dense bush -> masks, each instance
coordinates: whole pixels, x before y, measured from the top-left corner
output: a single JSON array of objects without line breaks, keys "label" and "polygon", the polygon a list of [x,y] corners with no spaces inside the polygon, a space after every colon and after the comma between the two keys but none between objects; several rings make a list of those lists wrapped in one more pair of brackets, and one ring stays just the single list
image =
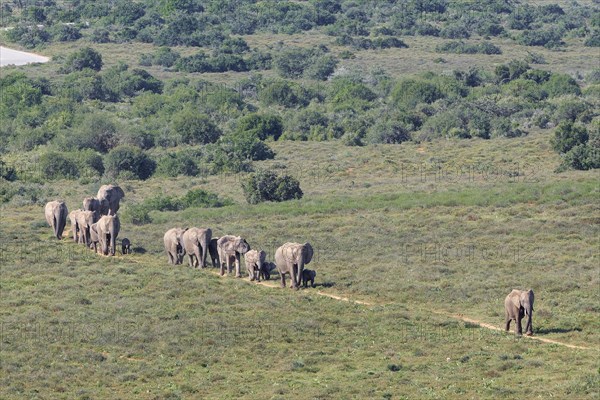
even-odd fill
[{"label": "dense bush", "polygon": [[271,171],[259,171],[250,175],[246,181],[242,182],[242,188],[247,202],[251,204],[255,204],[266,201],[270,201],[279,202],[294,199],[298,199],[302,198],[303,194],[298,181],[293,177],[286,175],[279,176],[275,173]]},{"label": "dense bush", "polygon": [[195,176],[199,174],[199,168],[192,156],[183,152],[179,152],[177,153],[169,153],[159,159],[157,165],[156,174],[169,177],[175,177],[180,175]]},{"label": "dense bush", "polygon": [[51,180],[58,179],[73,179],[79,177],[79,170],[75,162],[70,158],[59,152],[53,151],[43,153],[39,158],[38,163],[43,178]]},{"label": "dense bush", "polygon": [[213,123],[208,115],[200,113],[190,108],[186,108],[173,116],[172,127],[172,135],[177,138],[179,143],[191,145],[213,143],[217,141],[221,134],[220,129]]},{"label": "dense bush", "polygon": [[397,83],[393,89],[391,95],[395,104],[401,107],[409,108],[413,108],[420,103],[426,103],[430,104],[444,96],[438,86],[432,83],[423,80],[405,79]]},{"label": "dense bush", "polygon": [[226,206],[234,204],[231,200],[226,198],[224,199],[213,193],[200,189],[191,189],[183,197],[178,197],[161,195],[144,200],[141,204],[127,205],[124,215],[124,220],[137,225],[141,225],[151,223],[152,219],[149,213],[152,211],[176,211],[183,210],[187,208],[213,208]]},{"label": "dense bush", "polygon": [[137,147],[122,145],[111,150],[106,156],[105,160],[106,174],[112,178],[116,178],[120,176],[127,178],[146,180],[154,173],[157,164],[145,153]]},{"label": "dense bush", "polygon": [[579,124],[575,124],[570,121],[565,121],[560,123],[556,129],[551,143],[554,150],[562,154],[566,153],[576,146],[586,143],[589,138],[587,130],[585,127]]},{"label": "dense bush", "polygon": [[112,118],[106,115],[93,113],[95,114],[87,114],[76,126],[72,131],[65,135],[61,144],[70,149],[91,149],[103,153],[107,152],[118,144],[117,128]]},{"label": "dense bush", "polygon": [[67,73],[75,71],[80,71],[87,68],[97,71],[100,71],[103,65],[103,62],[101,54],[95,50],[89,47],[85,47],[70,54],[65,61],[64,65],[60,72]]},{"label": "dense bush", "polygon": [[273,64],[278,73],[285,78],[298,78],[303,76],[310,79],[324,80],[333,73],[337,64],[337,60],[330,54],[328,49],[324,46],[320,46],[309,49],[301,48],[289,48],[278,52],[274,58]]},{"label": "dense bush", "polygon": [[500,48],[488,42],[479,43],[475,44],[468,44],[462,41],[454,41],[450,42],[447,42],[436,46],[436,51],[444,53],[469,54],[501,54],[502,52]]},{"label": "dense bush", "polygon": [[256,135],[261,140],[265,140],[269,138],[276,140],[280,137],[283,131],[283,122],[280,116],[254,113],[245,116],[239,119],[236,128],[238,132],[249,132]]}]

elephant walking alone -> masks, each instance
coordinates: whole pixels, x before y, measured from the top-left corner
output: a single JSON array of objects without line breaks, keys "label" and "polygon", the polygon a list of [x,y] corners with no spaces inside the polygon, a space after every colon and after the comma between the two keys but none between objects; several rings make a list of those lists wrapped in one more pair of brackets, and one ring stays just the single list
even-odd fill
[{"label": "elephant walking alone", "polygon": [[291,287],[297,290],[302,281],[304,266],[312,261],[313,253],[312,246],[308,242],[303,244],[295,243],[286,243],[277,249],[275,253],[275,263],[279,272],[281,281],[281,286],[285,288],[285,274],[289,273],[291,277],[292,283]]},{"label": "elephant walking alone", "polygon": [[206,261],[209,250],[209,246],[212,235],[212,229],[195,228],[193,227],[184,232],[182,236],[183,244],[186,253],[188,254],[190,267],[206,268]]},{"label": "elephant walking alone", "polygon": [[115,256],[116,246],[116,239],[118,235],[120,228],[120,222],[118,216],[114,215],[108,215],[102,217],[96,224],[97,227],[98,237],[102,253],[102,254],[107,255],[110,247],[110,252],[111,256]]},{"label": "elephant walking alone", "polygon": [[187,229],[177,228],[172,228],[167,231],[163,237],[165,250],[168,256],[168,262],[174,265],[181,264],[186,253],[185,249],[183,245],[183,235]]},{"label": "elephant walking alone", "polygon": [[526,335],[530,336],[533,335],[532,322],[532,316],[534,300],[534,294],[532,290],[524,291],[513,289],[507,296],[505,299],[505,330],[508,332],[510,328],[510,324],[513,319],[516,323],[515,333],[520,336],[522,333],[522,320],[526,314],[528,317],[526,328]]},{"label": "elephant walking alone", "polygon": [[217,247],[219,256],[220,270],[220,275],[223,276],[226,266],[228,275],[231,271],[231,262],[235,263],[235,267],[236,277],[241,277],[240,268],[240,255],[246,253],[250,250],[250,246],[246,241],[246,240],[238,236],[226,235],[227,236],[220,237],[217,242]]},{"label": "elephant walking alone", "polygon": [[52,201],[47,203],[45,207],[45,216],[46,220],[53,230],[54,235],[58,240],[62,239],[62,234],[66,225],[67,215],[68,217],[68,211],[67,207],[65,203],[61,201]]}]

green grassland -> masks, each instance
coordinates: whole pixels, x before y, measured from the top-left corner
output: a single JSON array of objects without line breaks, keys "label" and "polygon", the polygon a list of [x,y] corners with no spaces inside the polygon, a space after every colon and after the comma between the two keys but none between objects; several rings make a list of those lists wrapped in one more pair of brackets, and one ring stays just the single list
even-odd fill
[{"label": "green grassland", "polygon": [[[133,240],[133,256],[99,257],[66,239],[56,242],[43,222],[42,206],[12,205],[2,207],[3,266],[2,271],[2,397],[9,398],[480,398],[550,397],[593,398],[598,395],[598,270],[597,266],[598,210],[598,173],[592,172],[553,173],[559,159],[546,147],[547,133],[534,133],[523,139],[461,142],[443,141],[421,144],[349,148],[338,143],[273,143],[277,158],[263,163],[285,164],[289,173],[298,177],[305,194],[302,200],[275,204],[245,205],[239,183],[242,177],[233,175],[120,182],[127,194],[121,210],[159,193],[181,195],[191,188],[204,188],[235,200],[236,205],[215,209],[189,209],[178,212],[152,212],[153,224],[138,226],[123,223],[121,235]],[[235,233],[246,237],[252,247],[266,249],[271,259],[275,248],[285,241],[310,241],[315,249],[314,268],[318,271],[317,288],[295,291],[253,284],[233,277],[220,278],[213,269],[199,271],[167,264],[162,248],[162,234],[171,226],[210,226],[216,235]],[[574,349],[497,332],[459,321],[443,314],[461,314],[501,328],[503,321],[503,297],[513,288],[530,288],[535,290],[534,334],[590,349]],[[94,193],[98,185],[65,181],[46,185],[48,198],[65,198],[70,209],[77,208],[83,195]],[[362,300],[370,304],[355,304],[321,296],[317,292]]]},{"label": "green grassland", "polygon": [[[95,194],[107,177],[85,177],[45,182],[35,161],[37,153],[53,148],[51,142],[28,151],[1,152],[3,160],[25,178],[11,183],[0,179],[0,195],[12,190],[11,198],[0,205],[0,398],[7,399],[483,399],[546,398],[597,399],[600,394],[600,271],[599,267],[600,209],[600,176],[598,170],[556,172],[562,158],[550,146],[555,130],[527,126],[528,134],[517,138],[413,140],[397,144],[345,145],[343,141],[267,141],[276,158],[251,163],[254,169],[271,169],[297,178],[304,194],[301,200],[247,205],[241,185],[248,178],[246,173],[151,178],[145,181],[118,179],[127,196],[121,203],[121,237],[132,240],[133,255],[100,256],[71,241],[69,225],[61,242],[53,238],[42,208],[47,201],[64,198],[70,211],[81,207],[83,197]],[[340,59],[347,49],[319,29],[291,34],[259,32],[242,36],[251,48],[264,50],[281,41],[286,46],[313,47],[324,43],[347,70],[367,72],[380,67],[394,80],[429,71],[447,75],[474,67],[491,74],[496,66],[527,57],[532,51],[547,61],[536,68],[574,76],[584,90],[587,76],[598,67],[597,48],[583,46],[583,37],[566,36],[558,50],[520,45],[506,36],[492,37],[489,42],[503,49],[500,55],[438,54],[435,46],[448,40],[426,36],[402,36],[409,49],[351,50],[355,58]],[[265,250],[272,261],[275,249],[285,242],[311,242],[316,254],[308,268],[317,270],[316,287],[296,291],[280,288],[277,272],[265,285],[219,275],[215,268],[195,270],[186,265],[170,266],[163,248],[163,232],[174,227],[212,227],[214,237],[233,233],[245,237],[252,248]],[[123,62],[136,69],[141,56],[157,50],[149,43],[88,43],[86,37],[76,42],[51,42],[34,51],[54,58],[49,64],[2,68],[0,75],[21,70],[30,78],[48,78],[54,83],[67,78],[58,72],[66,56],[88,44],[102,54],[105,70]],[[151,223],[138,225],[128,222],[134,207],[155,196],[182,196],[192,189],[203,189],[233,202],[225,207],[150,212]],[[532,338],[503,333],[460,318],[503,329],[503,299],[514,288],[535,290]],[[256,72],[186,73],[155,65],[144,68],[157,79],[196,78],[232,86]],[[85,99],[80,106],[120,118],[130,113],[134,97],[115,103]],[[187,150],[181,145],[168,149],[157,146],[145,152],[156,158],[169,151]],[[182,57],[197,53],[197,48],[176,46]],[[260,106],[259,110],[279,113],[281,106]],[[259,71],[266,78],[277,77],[275,70]],[[298,79],[309,86],[329,83]],[[465,43],[479,43],[483,38],[474,35]],[[537,0],[539,6],[558,2]],[[243,99],[255,107],[258,99]]]}]

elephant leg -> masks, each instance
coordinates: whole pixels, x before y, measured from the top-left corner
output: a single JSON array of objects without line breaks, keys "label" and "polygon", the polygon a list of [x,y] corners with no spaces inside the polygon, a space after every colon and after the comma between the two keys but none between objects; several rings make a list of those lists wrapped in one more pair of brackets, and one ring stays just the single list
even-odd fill
[{"label": "elephant leg", "polygon": [[238,278],[241,278],[240,265],[240,254],[236,252],[235,259],[235,269],[236,275],[234,275]]},{"label": "elephant leg", "polygon": [[518,335],[522,335],[522,317],[519,315],[517,319],[517,333]]},{"label": "elephant leg", "polygon": [[200,248],[198,246],[194,249],[195,253],[195,261],[194,265],[195,267],[200,268],[200,264],[201,258]]},{"label": "elephant leg", "polygon": [[289,269],[292,282],[292,284],[291,288],[298,290],[299,288],[298,282],[296,278],[297,274],[297,266],[292,265]]},{"label": "elephant leg", "polygon": [[201,252],[201,256],[202,256],[200,268],[206,268],[207,266],[208,246],[204,245],[206,246],[202,246]]},{"label": "elephant leg", "polygon": [[110,245],[111,247],[111,256],[115,256],[116,248],[116,235],[112,234],[111,235]]},{"label": "elephant leg", "polygon": [[511,319],[508,317],[506,317],[505,320],[505,332],[509,332],[510,328]]},{"label": "elephant leg", "polygon": [[283,288],[287,287],[286,286],[285,277],[285,273],[280,272],[281,286]]}]

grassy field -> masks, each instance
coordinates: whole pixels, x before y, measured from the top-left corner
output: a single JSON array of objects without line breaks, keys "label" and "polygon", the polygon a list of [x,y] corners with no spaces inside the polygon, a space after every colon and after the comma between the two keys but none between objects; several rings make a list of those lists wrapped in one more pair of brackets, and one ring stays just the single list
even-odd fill
[{"label": "grassy field", "polygon": [[[121,204],[122,228],[119,236],[131,239],[134,252],[131,256],[102,257],[72,242],[68,228],[62,241],[53,238],[42,208],[47,201],[64,198],[70,211],[81,207],[83,197],[95,194],[103,182],[91,177],[47,183],[12,183],[20,192],[0,208],[0,399],[483,399],[546,398],[597,399],[600,395],[600,270],[598,261],[600,241],[599,170],[555,172],[562,159],[549,145],[554,131],[527,127],[528,136],[510,139],[469,139],[352,147],[336,142],[271,142],[276,159],[256,162],[253,167],[273,169],[299,178],[304,198],[282,203],[246,204],[240,183],[247,177],[243,174],[118,181],[127,195]],[[170,266],[163,248],[163,232],[174,226],[211,227],[214,235],[243,235],[254,249],[264,249],[271,261],[276,248],[287,241],[310,242],[316,251],[309,268],[317,270],[316,287],[295,291],[280,288],[277,273],[264,285],[230,277],[219,277],[216,269],[193,270],[186,265]],[[353,51],[355,58],[340,61],[340,66],[367,72],[378,66],[394,78],[430,71],[445,73],[477,66],[490,73],[496,65],[524,59],[532,49],[548,63],[531,67],[571,74],[584,86],[583,78],[598,66],[597,50],[582,46],[582,38],[567,38],[563,50],[521,46],[504,37],[490,40],[504,51],[501,55],[438,54],[434,49],[443,39],[403,37],[409,49]],[[181,196],[198,187],[232,200],[234,205],[208,209],[190,208],[176,212],[151,211],[151,224],[134,225],[125,221],[133,206],[158,195]],[[504,320],[503,299],[514,288],[535,290],[534,338],[502,333]],[[320,31],[292,35],[262,34],[243,36],[252,48],[264,49],[279,42],[295,46],[327,45],[335,56],[347,49]],[[122,61],[136,68],[142,55],[156,51],[152,45],[94,44],[108,68]],[[35,51],[57,62],[18,68],[30,77],[55,76],[61,60],[83,44],[56,43]],[[251,73],[185,74],[154,66],[146,69],[160,80],[186,76],[233,85]],[[40,173],[29,158],[34,153],[2,154],[2,159],[29,178]],[[195,54],[198,48],[176,48],[183,55]],[[115,112],[129,104],[110,105]],[[536,0],[536,4],[551,4],[557,1]],[[274,71],[263,71],[265,77],[277,76]]]},{"label": "grassy field", "polygon": [[[305,197],[298,201],[275,204],[246,205],[239,183],[243,176],[220,176],[120,182],[127,193],[121,210],[157,194],[182,195],[191,188],[203,188],[234,200],[236,205],[215,209],[189,209],[178,212],[152,212],[153,224],[139,226],[124,223],[120,236],[132,239],[133,256],[100,257],[67,240],[54,241],[42,215],[44,201],[63,197],[71,210],[79,207],[82,196],[95,193],[100,183],[61,182],[45,185],[35,205],[21,195],[2,208],[2,257],[0,311],[2,320],[0,397],[5,398],[390,398],[597,398],[599,390],[598,253],[598,172],[553,173],[560,160],[548,147],[549,132],[534,132],[527,137],[509,140],[471,140],[350,148],[338,143],[272,143],[278,157],[262,164],[280,168],[299,178]],[[287,241],[310,241],[316,250],[311,266],[317,270],[317,288],[298,291],[254,284],[231,277],[220,278],[213,269],[198,271],[185,266],[168,266],[162,247],[162,234],[172,226],[210,226],[216,235],[233,233],[245,236],[253,248],[264,248],[272,259],[275,248]],[[503,324],[503,298],[512,288],[535,289],[534,335],[588,348],[574,349],[482,328],[449,316],[456,313],[501,328]],[[363,301],[368,304],[339,301],[318,293]]]}]

